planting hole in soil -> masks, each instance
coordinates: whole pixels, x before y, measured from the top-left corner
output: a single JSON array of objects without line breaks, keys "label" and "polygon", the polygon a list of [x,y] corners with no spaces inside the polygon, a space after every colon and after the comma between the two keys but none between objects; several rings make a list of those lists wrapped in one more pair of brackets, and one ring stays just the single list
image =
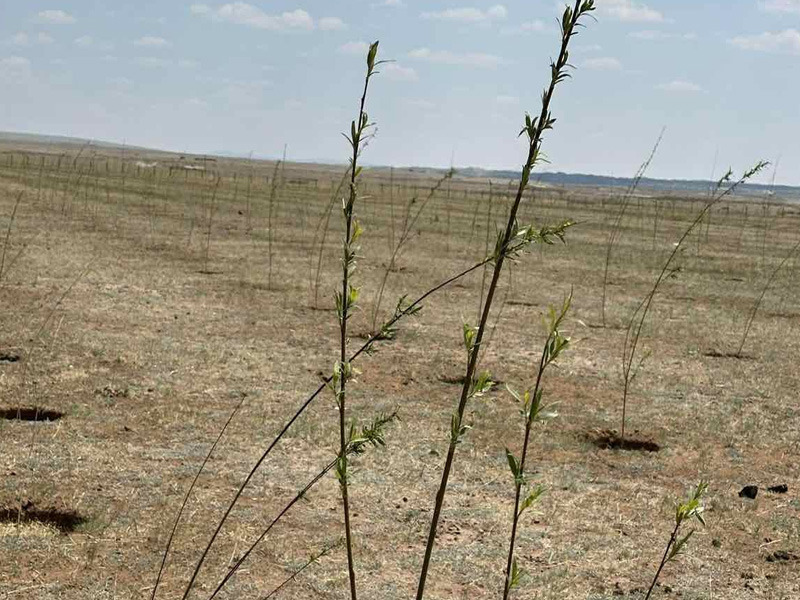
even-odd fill
[{"label": "planting hole in soil", "polygon": [[63,413],[57,411],[44,409],[37,407],[14,407],[10,408],[4,408],[0,409],[0,419],[9,420],[17,420],[38,422],[47,421],[55,421],[63,417]]},{"label": "planting hole in soil", "polygon": [[72,532],[80,525],[86,522],[86,519],[74,510],[49,506],[40,508],[30,501],[26,501],[19,505],[7,505],[0,506],[0,523],[13,525],[39,524],[53,527],[64,533]]},{"label": "planting hole in soil", "polygon": [[647,452],[658,452],[661,448],[659,444],[650,440],[627,436],[623,439],[618,436],[616,432],[605,430],[604,431],[594,432],[586,435],[586,439],[598,448],[606,450],[640,451]]},{"label": "planting hole in soil", "polygon": [[706,352],[702,353],[705,357],[716,358],[730,358],[738,360],[753,360],[755,357],[745,354],[738,354],[734,352],[721,352],[714,350]]}]

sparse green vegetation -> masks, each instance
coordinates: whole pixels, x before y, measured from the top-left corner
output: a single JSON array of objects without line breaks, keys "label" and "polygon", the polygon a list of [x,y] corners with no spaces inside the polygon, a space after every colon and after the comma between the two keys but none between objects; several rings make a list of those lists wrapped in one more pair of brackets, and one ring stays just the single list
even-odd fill
[{"label": "sparse green vegetation", "polygon": [[[5,144],[0,137],[0,410],[0,564],[0,594],[13,598],[308,598],[477,598],[650,599],[674,592],[688,599],[794,598],[798,543],[795,461],[800,414],[795,405],[798,317],[795,293],[776,308],[767,292],[781,276],[792,290],[800,210],[741,193],[743,184],[766,166],[760,162],[734,182],[729,171],[708,197],[639,188],[649,159],[620,199],[597,187],[558,188],[534,181],[545,133],[554,127],[550,100],[569,72],[569,45],[595,3],[578,0],[560,18],[560,43],[538,117],[525,116],[527,156],[518,179],[488,181],[455,172],[361,167],[361,153],[374,130],[366,112],[367,91],[379,66],[377,41],[369,47],[358,113],[348,133],[348,167],[188,156],[133,149]],[[637,421],[654,448],[625,445],[628,401],[636,380]],[[685,253],[686,241],[704,225],[702,253]],[[660,525],[667,506],[675,518],[666,546]],[[745,484],[761,485],[757,502],[736,492]],[[687,499],[673,507],[672,497],[702,477]],[[764,287],[741,285],[759,270],[765,274]],[[694,518],[705,526],[705,536],[686,529]],[[619,435],[611,431],[623,391]],[[603,327],[585,324],[596,320],[600,294]],[[691,546],[691,559],[670,562]],[[544,316],[543,336],[531,325]],[[746,341],[753,360],[740,360]]]}]

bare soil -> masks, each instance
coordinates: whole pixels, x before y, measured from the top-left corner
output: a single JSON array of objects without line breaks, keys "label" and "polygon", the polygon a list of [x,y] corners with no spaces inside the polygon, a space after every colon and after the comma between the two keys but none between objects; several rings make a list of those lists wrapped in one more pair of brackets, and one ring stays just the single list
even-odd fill
[{"label": "bare soil", "polygon": [[[287,165],[271,211],[268,203],[273,164],[219,159],[197,172],[180,168],[191,159],[157,154],[155,170],[135,166],[148,156],[68,148],[0,148],[0,408],[5,415],[39,407],[64,415],[48,423],[0,418],[0,598],[93,600],[149,597],[179,504],[223,424],[244,393],[245,402],[205,469],[179,527],[158,598],[179,598],[202,548],[242,479],[287,419],[331,370],[337,355],[337,322],[331,308],[340,268],[339,167]],[[797,557],[800,553],[800,296],[797,261],[789,260],[766,295],[740,359],[731,356],[767,277],[797,239],[800,215],[780,203],[739,196],[720,206],[689,240],[679,258],[681,272],[660,290],[641,342],[648,355],[631,388],[627,442],[616,444],[621,408],[621,349],[627,321],[703,199],[643,192],[634,199],[610,265],[606,327],[599,317],[606,242],[620,199],[616,190],[535,188],[521,218],[541,224],[575,219],[566,244],[533,249],[504,275],[481,368],[518,390],[533,384],[547,306],[575,293],[567,328],[574,344],[544,380],[545,402],[557,405],[558,418],[535,429],[527,476],[548,491],[522,520],[517,557],[525,574],[515,598],[593,599],[643,598],[671,531],[675,501],[701,479],[710,480],[705,528],[699,526],[684,555],[666,567],[656,598],[727,600],[800,598]],[[399,323],[397,335],[360,360],[349,406],[359,422],[396,408],[402,419],[388,430],[386,449],[371,450],[354,461],[351,492],[359,586],[363,598],[412,598],[464,365],[462,322],[475,323],[485,279],[480,270],[428,299],[418,317]],[[504,448],[519,454],[524,430],[518,407],[502,385],[468,406],[469,431],[459,448],[433,560],[427,599],[499,598],[514,496]],[[509,182],[487,182],[457,178],[429,204],[389,279],[380,316],[391,314],[400,295],[414,297],[486,255],[508,204]],[[334,399],[326,392],[301,416],[248,486],[202,571],[192,598],[205,598],[231,565],[292,497],[335,455],[338,442]],[[343,536],[338,483],[329,475],[282,519],[227,587],[224,598],[262,598],[320,550]],[[353,348],[371,328],[370,313],[408,202],[435,184],[433,174],[398,171],[367,172],[357,212],[366,230],[355,280],[362,288],[362,310],[353,318]],[[283,598],[347,598],[346,558],[338,547],[279,592]],[[787,493],[761,493],[753,500],[737,496],[744,485],[784,485]],[[14,223],[8,221],[19,193],[23,194]]]}]

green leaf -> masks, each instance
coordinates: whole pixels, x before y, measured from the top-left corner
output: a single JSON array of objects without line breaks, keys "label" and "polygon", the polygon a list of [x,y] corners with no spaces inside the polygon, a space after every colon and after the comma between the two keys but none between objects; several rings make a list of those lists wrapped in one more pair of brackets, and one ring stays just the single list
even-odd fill
[{"label": "green leaf", "polygon": [[463,436],[471,427],[467,425],[462,424],[457,413],[454,413],[451,418],[451,443],[455,445],[461,443],[461,439]]},{"label": "green leaf", "polygon": [[505,450],[508,464],[513,475],[515,480],[519,479],[520,473],[520,468],[519,461],[507,447]]},{"label": "green leaf", "polygon": [[379,41],[376,41],[370,45],[367,57],[368,72],[371,73],[374,68],[375,64],[375,60],[378,52]]},{"label": "green leaf", "polygon": [[462,324],[463,334],[463,341],[466,349],[469,354],[472,351],[475,338],[477,334],[477,328],[471,326],[467,323]]},{"label": "green leaf", "polygon": [[512,564],[511,574],[509,584],[509,591],[519,585],[521,579],[524,574],[524,570],[518,567],[518,564],[516,558],[514,558]]},{"label": "green leaf", "polygon": [[671,561],[680,554],[683,549],[685,545],[692,536],[696,530],[690,530],[685,536],[674,543],[668,555],[667,562]]},{"label": "green leaf", "polygon": [[527,509],[532,505],[538,501],[541,496],[545,493],[546,489],[542,485],[538,485],[532,490],[531,490],[527,496],[521,504],[518,514],[519,516]]},{"label": "green leaf", "polygon": [[472,382],[470,390],[470,397],[479,397],[490,391],[495,384],[491,379],[491,375],[488,371],[484,371],[476,378]]}]

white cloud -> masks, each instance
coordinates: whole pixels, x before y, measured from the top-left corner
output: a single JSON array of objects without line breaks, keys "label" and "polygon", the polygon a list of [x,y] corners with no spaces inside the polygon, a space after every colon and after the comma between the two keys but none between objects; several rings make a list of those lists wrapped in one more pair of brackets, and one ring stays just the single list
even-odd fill
[{"label": "white cloud", "polygon": [[695,93],[703,91],[702,87],[692,82],[684,80],[674,80],[670,82],[657,85],[656,88],[663,91],[681,93]]},{"label": "white cloud", "polygon": [[629,37],[642,40],[655,41],[675,39],[689,40],[693,40],[697,39],[697,35],[694,33],[686,33],[684,34],[670,33],[657,30],[642,30],[629,33]]},{"label": "white cloud", "polygon": [[55,41],[51,36],[43,32],[39,32],[35,37],[24,32],[18,32],[6,41],[7,43],[12,45],[25,47],[37,44],[42,45],[51,44]]},{"label": "white cloud", "polygon": [[405,3],[401,0],[385,0],[378,6],[395,7],[401,7],[405,6]]},{"label": "white cloud", "polygon": [[31,65],[30,60],[24,57],[16,56],[8,56],[10,57],[0,58],[0,82],[4,82],[13,83],[22,81],[30,78],[31,72]]},{"label": "white cloud", "polygon": [[133,62],[135,65],[146,68],[164,68],[172,65],[172,61],[166,59],[155,57],[138,57],[133,60]]},{"label": "white cloud", "polygon": [[90,48],[102,51],[107,52],[113,49],[113,43],[96,40],[91,36],[87,35],[83,35],[72,41],[77,46],[86,49]]},{"label": "white cloud", "polygon": [[664,21],[664,17],[660,12],[634,0],[604,0],[600,4],[600,8],[608,15],[621,21],[630,22],[659,22]]},{"label": "white cloud", "polygon": [[740,36],[735,37],[729,40],[729,43],[742,49],[756,51],[781,53],[800,54],[800,31],[793,29],[788,29],[780,32],[764,32],[760,34]]},{"label": "white cloud", "polygon": [[419,48],[408,53],[409,57],[419,60],[435,63],[473,67],[480,68],[495,68],[502,64],[507,64],[506,60],[495,55],[480,53],[457,53],[449,51],[434,51],[427,48]]},{"label": "white cloud", "polygon": [[523,22],[510,27],[507,27],[501,30],[501,33],[505,35],[525,34],[536,33],[542,33],[548,31],[550,28],[542,20],[535,20],[533,21]]},{"label": "white cloud", "polygon": [[422,99],[407,99],[403,102],[410,107],[423,110],[428,111],[432,110],[436,108],[436,104],[428,100]]},{"label": "white cloud", "polygon": [[91,36],[85,35],[80,37],[79,37],[74,40],[74,44],[80,47],[89,48],[87,47],[92,47],[94,43],[94,39]]},{"label": "white cloud", "polygon": [[345,22],[341,18],[335,17],[324,17],[319,20],[318,24],[320,29],[324,31],[341,30],[348,28]]},{"label": "white cloud", "polygon": [[618,59],[611,57],[597,57],[588,59],[587,59],[581,63],[581,67],[591,70],[612,71],[617,71],[622,70],[622,64]]},{"label": "white cloud", "polygon": [[535,20],[533,21],[525,22],[521,23],[519,27],[521,31],[526,32],[543,32],[547,30],[547,27],[543,21],[539,20]]},{"label": "white cloud", "polygon": [[768,12],[783,13],[800,14],[800,0],[766,0],[759,3],[760,7],[764,10]]},{"label": "white cloud", "polygon": [[134,83],[131,79],[124,77],[114,77],[108,79],[109,85],[118,91],[126,91],[131,89],[134,87]]},{"label": "white cloud", "polygon": [[213,21],[225,22],[273,31],[292,30],[312,30],[315,26],[313,19],[305,10],[299,9],[284,12],[278,15],[269,15],[256,6],[243,2],[227,3],[215,9],[203,4],[195,4],[190,7],[192,14],[209,16]]},{"label": "white cloud", "polygon": [[18,32],[9,39],[7,43],[18,46],[26,46],[30,45],[30,38],[27,33],[22,32]]},{"label": "white cloud", "polygon": [[345,54],[358,55],[365,55],[365,57],[370,45],[365,42],[356,41],[352,41],[341,45],[338,49],[338,52]]},{"label": "white cloud", "polygon": [[421,18],[429,20],[434,20],[451,21],[463,23],[484,23],[496,20],[501,20],[507,18],[507,9],[502,5],[495,5],[485,11],[475,8],[454,8],[436,12],[422,12]]},{"label": "white cloud", "polygon": [[587,52],[585,53],[593,52],[597,52],[602,51],[603,47],[598,44],[589,44],[587,45],[577,45],[573,47],[573,52],[577,53],[580,52]]},{"label": "white cloud", "polygon": [[30,66],[30,60],[24,57],[16,56],[11,56],[0,59],[0,66],[5,69],[28,69]]},{"label": "white cloud", "polygon": [[418,76],[415,70],[410,67],[405,67],[397,63],[391,62],[393,63],[387,63],[380,66],[380,73],[390,80],[399,81],[418,81]]},{"label": "white cloud", "polygon": [[62,10],[45,10],[38,13],[36,18],[37,22],[55,25],[66,25],[73,24],[76,22],[76,18]]},{"label": "white cloud", "polygon": [[144,36],[132,42],[136,46],[142,47],[157,48],[165,48],[171,45],[167,40],[161,37],[153,36]]},{"label": "white cloud", "polygon": [[519,97],[514,96],[510,95],[497,95],[495,99],[496,104],[503,106],[514,106],[519,105],[520,101]]},{"label": "white cloud", "polygon": [[209,104],[205,101],[198,98],[194,97],[186,100],[186,104],[192,107],[196,108],[205,109],[209,107]]},{"label": "white cloud", "polygon": [[198,68],[201,64],[197,61],[189,59],[179,59],[176,63],[178,67],[186,69],[191,69]]}]

